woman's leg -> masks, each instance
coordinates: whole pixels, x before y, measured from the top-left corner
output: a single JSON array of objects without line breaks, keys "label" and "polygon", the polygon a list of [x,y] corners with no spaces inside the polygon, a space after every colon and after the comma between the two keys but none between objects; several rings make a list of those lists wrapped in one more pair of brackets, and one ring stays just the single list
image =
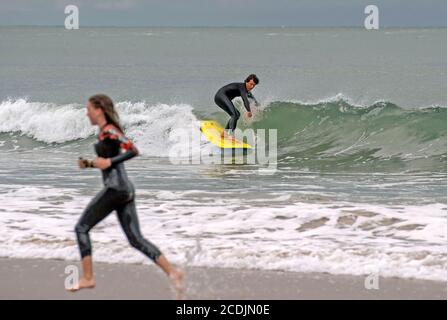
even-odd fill
[{"label": "woman's leg", "polygon": [[92,252],[90,239],[89,235],[89,231],[115,209],[114,193],[109,189],[104,189],[92,199],[79,220],[75,228],[79,248],[81,253],[83,272],[83,277],[79,281],[78,286],[68,289],[71,291],[76,291],[83,288],[93,288],[95,285],[95,280],[93,274]]},{"label": "woman's leg", "polygon": [[121,206],[117,209],[117,213],[121,226],[127,237],[131,246],[135,248],[140,251],[148,257],[153,261],[156,262],[158,258],[161,254],[160,250],[153,244],[144,238],[141,233],[138,219],[135,206],[135,201],[133,200]]},{"label": "woman's leg", "polygon": [[121,225],[131,245],[143,253],[158,265],[169,277],[177,294],[177,298],[181,298],[183,290],[183,273],[179,271],[171,265],[157,247],[142,236],[139,225],[137,213],[136,214],[135,200],[131,200],[130,202],[120,207],[117,211],[118,217]]}]

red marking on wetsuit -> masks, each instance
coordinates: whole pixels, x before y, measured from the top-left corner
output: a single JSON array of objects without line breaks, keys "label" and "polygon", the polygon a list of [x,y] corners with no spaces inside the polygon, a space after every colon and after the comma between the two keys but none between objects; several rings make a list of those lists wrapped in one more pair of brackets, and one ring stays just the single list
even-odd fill
[{"label": "red marking on wetsuit", "polygon": [[114,126],[110,124],[105,126],[99,135],[99,140],[102,141],[107,138],[114,140],[118,140],[120,143],[120,147],[125,150],[128,151],[128,150],[133,148],[133,143],[131,140],[124,136],[125,135]]}]

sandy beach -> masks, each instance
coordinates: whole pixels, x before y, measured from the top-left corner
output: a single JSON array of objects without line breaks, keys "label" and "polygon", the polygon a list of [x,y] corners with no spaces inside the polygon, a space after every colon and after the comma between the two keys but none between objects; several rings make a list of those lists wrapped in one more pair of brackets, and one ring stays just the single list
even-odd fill
[{"label": "sandy beach", "polygon": [[[267,299],[275,300],[280,299],[401,299],[447,299],[447,282],[442,282],[389,278],[379,278],[379,289],[365,289],[365,278],[356,276],[343,276],[326,274],[227,269],[190,267],[186,269],[187,283],[186,299],[218,299],[250,299],[254,300]],[[59,299],[63,300],[78,299],[175,299],[171,291],[164,275],[153,266],[124,264],[113,264],[95,263],[97,286],[94,290],[85,290],[75,293],[69,293],[64,291],[65,271],[66,267],[72,265],[80,266],[78,262],[32,259],[9,259],[1,258],[0,263],[0,299]]]}]

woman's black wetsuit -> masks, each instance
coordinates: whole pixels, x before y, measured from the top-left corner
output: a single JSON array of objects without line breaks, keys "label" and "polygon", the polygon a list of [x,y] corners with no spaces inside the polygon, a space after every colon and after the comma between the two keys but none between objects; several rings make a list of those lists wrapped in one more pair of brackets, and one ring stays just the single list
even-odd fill
[{"label": "woman's black wetsuit", "polygon": [[[162,254],[156,246],[148,241],[141,234],[135,204],[135,190],[126,173],[123,162],[136,156],[139,153],[130,140],[125,137],[121,132],[111,125],[107,125],[102,131],[99,136],[99,141],[95,145],[95,150],[98,156],[104,158],[110,158],[112,166],[102,171],[103,181],[105,187],[89,204],[82,215],[75,228],[81,257],[91,256],[92,252],[89,234],[90,230],[110,213],[116,210],[121,225],[131,245],[143,253],[154,261]],[[122,148],[125,152],[121,153]]]}]

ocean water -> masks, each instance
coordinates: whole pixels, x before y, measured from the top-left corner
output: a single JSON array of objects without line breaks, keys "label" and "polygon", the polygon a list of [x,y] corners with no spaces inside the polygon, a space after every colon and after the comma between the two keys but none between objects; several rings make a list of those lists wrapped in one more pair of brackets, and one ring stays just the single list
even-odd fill
[{"label": "ocean water", "polygon": [[[447,138],[447,61],[447,29],[385,29],[375,32],[351,28],[85,28],[73,32],[55,27],[0,27],[0,257],[79,259],[73,228],[87,203],[101,188],[100,173],[95,170],[79,170],[75,163],[79,156],[92,157],[96,131],[85,117],[85,103],[90,95],[103,91],[113,98],[126,131],[141,151],[141,156],[126,163],[129,175],[137,187],[137,206],[143,234],[158,245],[170,259],[185,266],[210,266],[365,275],[373,273],[389,276],[446,281],[447,277]],[[265,175],[260,164],[193,164],[177,161],[170,151],[176,146],[176,132],[197,132],[200,119],[214,119],[224,124],[229,118],[212,103],[215,91],[228,82],[241,81],[250,73],[258,73],[261,83],[253,92],[261,104],[250,121],[241,117],[240,128],[277,129],[277,171]],[[112,214],[91,232],[95,260],[116,263],[150,263],[144,256],[129,246],[115,218]],[[198,152],[212,148],[202,138]]]}]

